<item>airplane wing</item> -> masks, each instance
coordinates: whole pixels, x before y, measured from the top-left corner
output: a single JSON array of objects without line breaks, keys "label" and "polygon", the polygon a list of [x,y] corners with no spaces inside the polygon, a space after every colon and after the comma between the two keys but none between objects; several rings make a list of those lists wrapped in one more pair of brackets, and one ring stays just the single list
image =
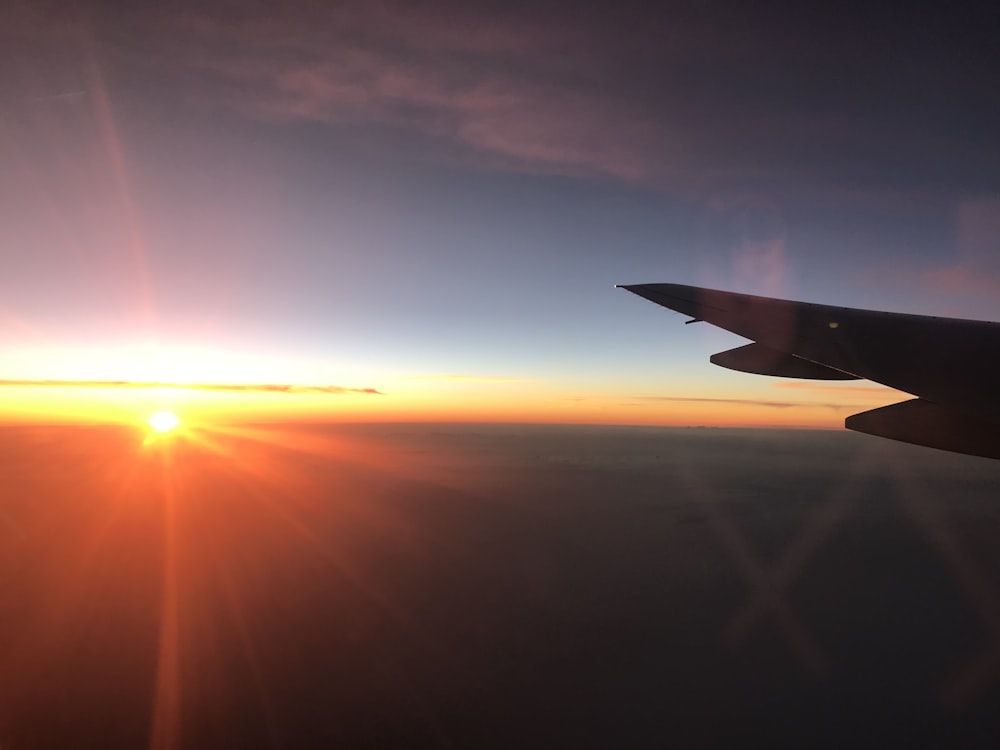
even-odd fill
[{"label": "airplane wing", "polygon": [[711,362],[735,370],[782,377],[840,380],[867,379],[912,394],[918,398],[847,417],[846,428],[919,445],[1000,459],[1000,323],[944,318],[865,310],[768,298],[676,284],[640,284],[621,287],[665,307],[750,339],[753,343],[712,356]]}]

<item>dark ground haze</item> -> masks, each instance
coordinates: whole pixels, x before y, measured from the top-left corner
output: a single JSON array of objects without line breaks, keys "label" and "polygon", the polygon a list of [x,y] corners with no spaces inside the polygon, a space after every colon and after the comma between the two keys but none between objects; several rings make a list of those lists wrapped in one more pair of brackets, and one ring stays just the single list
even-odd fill
[{"label": "dark ground haze", "polygon": [[1000,464],[844,433],[696,429],[407,425],[255,428],[187,434],[145,444],[139,431],[104,427],[0,428],[0,586],[0,746],[4,748],[508,747],[799,746],[995,746],[1000,740]]}]

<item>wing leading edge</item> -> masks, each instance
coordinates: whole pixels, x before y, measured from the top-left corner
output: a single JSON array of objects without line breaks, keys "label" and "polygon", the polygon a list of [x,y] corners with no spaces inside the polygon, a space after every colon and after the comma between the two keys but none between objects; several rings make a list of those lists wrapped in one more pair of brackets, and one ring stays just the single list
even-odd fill
[{"label": "wing leading edge", "polygon": [[712,356],[712,362],[731,369],[782,377],[825,379],[867,379],[911,394],[919,398],[848,417],[845,423],[848,429],[968,454],[1000,458],[1000,323],[944,318],[864,310],[777,299],[676,284],[622,285],[626,290],[665,307],[750,339],[752,344]]}]

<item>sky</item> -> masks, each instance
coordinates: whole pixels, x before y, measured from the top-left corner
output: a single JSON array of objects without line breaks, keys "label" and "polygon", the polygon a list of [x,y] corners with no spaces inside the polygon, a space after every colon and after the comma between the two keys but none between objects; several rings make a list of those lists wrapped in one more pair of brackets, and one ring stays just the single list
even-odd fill
[{"label": "sky", "polygon": [[960,3],[929,10],[906,4],[739,3],[708,0],[659,4],[539,2],[297,2],[136,4],[40,1],[3,4],[0,27],[0,421],[131,418],[161,406],[215,418],[498,421],[837,427],[849,413],[898,400],[901,394],[870,384],[818,384],[753,377],[711,366],[707,357],[744,340],[706,326],[683,326],[683,318],[613,287],[620,283],[674,282],[839,305],[1000,321],[1000,73],[989,3]]}]

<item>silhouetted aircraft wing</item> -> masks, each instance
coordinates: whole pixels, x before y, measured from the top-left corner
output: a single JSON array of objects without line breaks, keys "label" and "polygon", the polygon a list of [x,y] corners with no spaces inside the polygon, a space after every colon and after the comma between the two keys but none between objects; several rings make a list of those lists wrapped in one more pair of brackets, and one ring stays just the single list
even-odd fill
[{"label": "silhouetted aircraft wing", "polygon": [[665,307],[748,338],[754,343],[711,356],[711,362],[730,369],[781,377],[824,379],[866,379],[910,393],[918,398],[850,416],[844,423],[848,429],[921,445],[1000,459],[1000,323],[943,318],[855,309],[761,297],[676,284],[640,284],[621,287]]}]

